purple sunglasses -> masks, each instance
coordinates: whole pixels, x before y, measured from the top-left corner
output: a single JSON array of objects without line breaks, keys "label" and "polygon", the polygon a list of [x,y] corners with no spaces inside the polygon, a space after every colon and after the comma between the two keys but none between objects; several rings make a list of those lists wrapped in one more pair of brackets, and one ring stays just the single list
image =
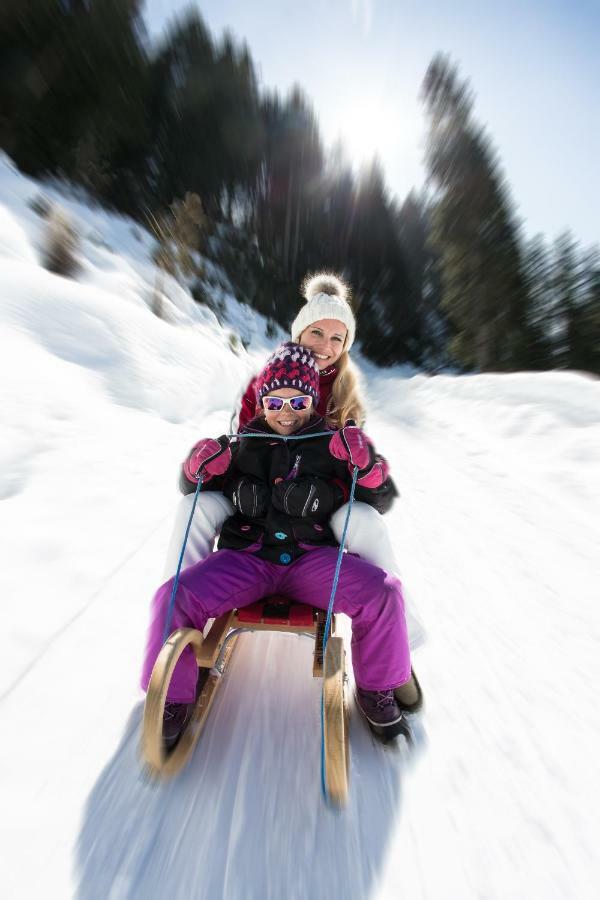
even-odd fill
[{"label": "purple sunglasses", "polygon": [[302,411],[308,409],[312,404],[313,398],[309,395],[297,395],[290,398],[283,398],[272,396],[265,396],[261,398],[264,409],[271,411],[280,411],[288,403],[293,411]]}]

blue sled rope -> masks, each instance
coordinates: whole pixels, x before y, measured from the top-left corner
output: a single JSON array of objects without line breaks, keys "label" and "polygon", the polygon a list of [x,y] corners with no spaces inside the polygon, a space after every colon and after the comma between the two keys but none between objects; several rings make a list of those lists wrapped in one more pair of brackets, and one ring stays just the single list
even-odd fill
[{"label": "blue sled rope", "polygon": [[203,482],[203,476],[199,475],[198,482],[195,493],[192,507],[185,533],[181,549],[177,568],[168,608],[163,635],[163,645],[169,636],[171,622],[183,559],[199,493]]}]

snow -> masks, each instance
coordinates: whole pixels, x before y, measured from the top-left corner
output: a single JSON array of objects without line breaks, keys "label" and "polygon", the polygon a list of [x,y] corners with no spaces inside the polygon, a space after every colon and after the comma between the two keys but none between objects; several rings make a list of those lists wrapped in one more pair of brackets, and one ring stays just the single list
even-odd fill
[{"label": "snow", "polygon": [[[600,567],[600,381],[572,372],[433,377],[363,364],[368,395],[369,431],[390,460],[402,496],[389,517],[405,580],[427,626],[428,640],[413,657],[427,700],[414,752],[375,745],[355,710],[351,711],[351,802],[341,814],[322,805],[319,778],[319,682],[311,678],[311,645],[305,639],[277,634],[241,637],[192,762],[177,780],[158,787],[144,781],[137,756],[142,701],[138,680],[150,597],[160,581],[176,503],[177,465],[195,437],[227,431],[231,405],[275,341],[265,337],[266,322],[224,291],[225,326],[170,279],[163,321],[150,312],[154,276],[148,235],[128,221],[91,207],[58,185],[42,187],[17,173],[5,156],[0,159],[0,414],[0,524],[3,550],[0,582],[6,638],[0,663],[2,896],[61,898],[355,898],[584,900],[598,896],[600,877],[595,824],[600,800],[598,764],[600,715],[595,689],[600,676],[598,590]],[[81,239],[81,267],[76,281],[48,273],[38,265],[44,225],[29,204],[41,193],[59,202],[74,217]],[[250,341],[249,351],[231,348],[232,332]]]}]

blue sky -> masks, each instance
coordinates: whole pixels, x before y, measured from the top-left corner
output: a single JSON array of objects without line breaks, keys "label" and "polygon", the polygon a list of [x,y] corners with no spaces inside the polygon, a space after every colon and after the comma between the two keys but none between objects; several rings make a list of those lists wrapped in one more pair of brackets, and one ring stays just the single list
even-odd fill
[{"label": "blue sky", "polygon": [[[418,2],[414,0],[257,0],[201,0],[195,3],[217,39],[226,28],[249,45],[262,86],[286,92],[295,82],[302,86],[313,103],[326,144],[342,136],[354,161],[376,149],[384,165],[390,188],[401,198],[424,182],[423,157],[424,116],[417,94],[428,63],[437,51],[449,52],[476,93],[475,114],[486,125],[499,154],[527,235],[542,232],[550,239],[567,226],[585,244],[600,243],[600,123],[598,91],[600,84],[600,5],[597,0],[566,2],[562,0],[487,2]],[[145,19],[152,35],[159,35],[174,13],[191,5],[189,0],[146,0]]]}]

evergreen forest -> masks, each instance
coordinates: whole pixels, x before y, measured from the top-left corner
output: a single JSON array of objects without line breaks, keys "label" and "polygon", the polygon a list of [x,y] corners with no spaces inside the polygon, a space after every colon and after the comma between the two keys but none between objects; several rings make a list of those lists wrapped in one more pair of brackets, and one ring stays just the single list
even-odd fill
[{"label": "evergreen forest", "polygon": [[260,88],[250,50],[228,34],[216,41],[197,10],[175,19],[158,42],[151,42],[144,27],[142,0],[24,0],[0,5],[0,146],[24,173],[37,177],[58,177],[83,188],[94,202],[132,217],[156,233],[158,266],[185,277],[197,302],[211,303],[211,268],[194,266],[195,251],[224,270],[238,298],[286,328],[300,305],[299,285],[307,273],[322,269],[338,272],[350,283],[363,353],[381,366],[407,362],[431,372],[449,366],[461,371],[504,371],[564,368],[600,373],[600,252],[583,246],[567,231],[550,244],[542,235],[526,240],[493,140],[474,114],[474,91],[449,56],[437,54],[423,74],[421,99],[426,128],[426,185],[403,198],[393,196],[377,158],[357,173],[345,157],[343,145],[325,148],[312,104],[299,85],[286,96]]}]

